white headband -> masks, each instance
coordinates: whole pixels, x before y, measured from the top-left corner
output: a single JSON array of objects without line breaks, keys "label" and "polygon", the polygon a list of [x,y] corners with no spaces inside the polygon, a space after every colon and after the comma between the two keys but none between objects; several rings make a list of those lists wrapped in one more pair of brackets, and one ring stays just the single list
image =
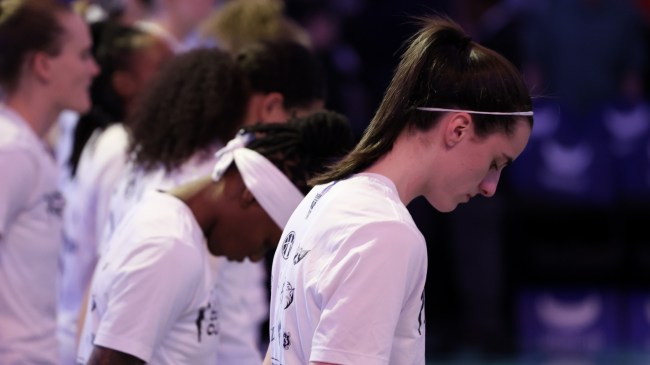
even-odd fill
[{"label": "white headband", "polygon": [[219,181],[227,169],[234,161],[245,184],[262,207],[282,230],[293,212],[304,196],[286,176],[276,166],[263,156],[255,151],[245,147],[253,138],[253,134],[239,134],[215,154],[217,161],[213,170],[212,177],[214,181]]},{"label": "white headband", "polygon": [[533,116],[533,111],[511,112],[497,112],[479,111],[458,109],[448,108],[426,107],[419,107],[415,109],[426,111],[431,111],[454,112],[463,112],[473,114],[496,115],[502,115],[523,116]]}]

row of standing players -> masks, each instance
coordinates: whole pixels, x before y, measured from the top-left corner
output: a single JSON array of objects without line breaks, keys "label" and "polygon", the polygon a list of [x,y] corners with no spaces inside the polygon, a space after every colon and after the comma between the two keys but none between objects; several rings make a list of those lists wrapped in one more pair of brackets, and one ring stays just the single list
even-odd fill
[{"label": "row of standing players", "polygon": [[[66,239],[63,255],[64,290],[70,289],[61,304],[61,328],[74,357],[78,332],[77,318],[87,298],[86,313],[79,360],[85,362],[214,363],[216,355],[233,357],[229,363],[261,362],[254,329],[269,308],[260,308],[252,319],[245,304],[262,304],[264,274],[258,265],[239,264],[224,260],[216,263],[208,253],[233,259],[262,259],[264,250],[281,243],[272,260],[269,363],[424,363],[424,283],[426,276],[426,245],[405,206],[421,195],[437,210],[447,212],[476,195],[493,196],[503,168],[524,150],[532,127],[531,99],[518,71],[504,58],[472,41],[450,19],[426,18],[409,45],[376,115],[359,144],[353,148],[351,132],[340,114],[314,111],[323,107],[323,81],[309,51],[295,42],[261,43],[232,57],[215,49],[199,49],[171,57],[121,122],[90,138],[78,157],[65,209],[56,188],[56,171],[40,142],[59,113],[67,108],[95,118],[106,111],[90,103],[86,89],[99,70],[91,57],[91,37],[82,18],[56,2],[24,1],[0,22],[0,43],[13,41],[18,27],[68,36],[16,49],[17,58],[2,56],[3,126],[2,163],[24,166],[5,179],[2,236],[3,246],[3,304],[2,363],[57,363],[54,315],[56,285],[43,284],[57,277],[55,236],[63,213]],[[143,46],[157,43],[147,33],[127,31],[136,40],[125,44]],[[115,92],[129,90],[128,78],[119,79],[117,72],[110,78]],[[28,22],[37,15],[49,21],[50,28],[31,29]],[[243,124],[248,131],[224,145]],[[218,331],[219,346],[203,341]],[[307,180],[319,173],[314,190],[309,191]],[[86,198],[71,190],[91,188]],[[500,89],[491,84],[493,76],[502,80]],[[25,181],[35,181],[37,191],[31,191]],[[239,361],[236,355],[259,357]],[[133,59],[145,55],[131,49]],[[24,288],[44,288],[35,293]]]}]

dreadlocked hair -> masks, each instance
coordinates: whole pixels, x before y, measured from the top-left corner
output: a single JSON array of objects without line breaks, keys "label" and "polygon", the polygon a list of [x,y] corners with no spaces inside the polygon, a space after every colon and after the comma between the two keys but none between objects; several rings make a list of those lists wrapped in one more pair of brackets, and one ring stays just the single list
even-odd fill
[{"label": "dreadlocked hair", "polygon": [[290,119],[286,124],[259,124],[245,128],[241,131],[255,134],[255,139],[248,144],[247,148],[254,150],[264,156],[286,175],[303,194],[308,193],[312,186],[308,181],[314,176],[321,173],[345,155],[354,147],[355,141],[353,132],[347,118],[341,114],[327,110],[322,110],[306,117]]}]

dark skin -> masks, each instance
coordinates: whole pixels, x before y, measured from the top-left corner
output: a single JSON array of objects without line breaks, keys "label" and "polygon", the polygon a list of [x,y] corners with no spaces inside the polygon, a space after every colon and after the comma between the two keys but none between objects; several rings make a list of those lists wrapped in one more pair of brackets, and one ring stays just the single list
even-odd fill
[{"label": "dark skin", "polygon": [[[95,345],[87,365],[137,365],[146,364],[144,361],[132,355],[119,351],[101,346]],[[210,177],[205,178],[188,184],[181,190],[184,194],[179,195],[196,196],[198,200],[200,198],[208,199],[210,191],[205,187],[212,184]],[[206,225],[210,220],[210,212],[209,205],[203,204],[198,206],[206,208],[202,211],[198,213],[197,220],[202,227]]]},{"label": "dark skin", "polygon": [[109,365],[113,364],[130,365],[141,365],[146,363],[143,360],[128,354],[122,352],[107,348],[101,346],[95,345],[91,356],[88,362],[88,365]]}]

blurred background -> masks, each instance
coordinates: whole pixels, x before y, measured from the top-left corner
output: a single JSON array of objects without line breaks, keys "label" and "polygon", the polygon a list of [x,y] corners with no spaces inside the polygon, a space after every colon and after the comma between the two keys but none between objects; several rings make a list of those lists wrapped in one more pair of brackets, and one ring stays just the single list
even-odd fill
[{"label": "blurred background", "polygon": [[[500,52],[523,72],[534,97],[535,126],[529,145],[517,161],[504,171],[498,193],[493,199],[476,199],[451,213],[439,214],[420,199],[408,205],[429,246],[429,270],[426,288],[427,359],[433,364],[650,364],[650,115],[649,92],[650,0],[285,0],[285,14],[305,29],[329,76],[327,107],[348,116],[359,137],[375,111],[390,80],[405,41],[417,30],[412,17],[441,12],[452,17],[478,42]],[[215,8],[229,1],[219,0]]]}]

